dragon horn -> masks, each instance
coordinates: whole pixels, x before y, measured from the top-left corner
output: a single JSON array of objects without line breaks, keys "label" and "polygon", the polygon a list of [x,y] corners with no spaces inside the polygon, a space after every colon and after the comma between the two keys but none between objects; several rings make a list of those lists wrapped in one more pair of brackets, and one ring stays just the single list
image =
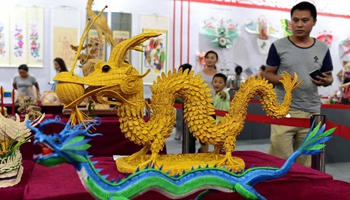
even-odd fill
[{"label": "dragon horn", "polygon": [[31,125],[31,121],[29,120],[27,120],[26,123],[27,128],[28,128],[36,132],[36,133],[40,132],[39,129],[38,129],[35,127]]},{"label": "dragon horn", "polygon": [[135,49],[139,50],[141,49],[137,47],[139,46],[142,46],[142,43],[150,38],[159,36],[162,33],[143,33],[126,40],[124,40],[114,47],[112,51],[109,59],[108,62],[117,62],[117,66],[122,66],[120,65],[124,62],[124,58],[126,54],[126,52],[130,49]]},{"label": "dragon horn", "polygon": [[31,122],[31,126],[36,126],[44,119],[45,115],[45,113],[42,114],[42,115],[38,117],[34,120]]}]

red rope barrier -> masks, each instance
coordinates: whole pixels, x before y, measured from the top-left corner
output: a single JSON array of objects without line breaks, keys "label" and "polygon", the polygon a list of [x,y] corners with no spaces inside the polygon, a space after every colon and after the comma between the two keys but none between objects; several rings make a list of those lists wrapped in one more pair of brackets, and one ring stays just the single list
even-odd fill
[{"label": "red rope barrier", "polygon": [[336,135],[350,140],[350,127],[335,123],[328,121],[326,121],[326,126],[330,128],[335,127],[336,127],[336,130],[332,133]]},{"label": "red rope barrier", "polygon": [[[247,114],[246,119],[246,121],[258,123],[271,124],[289,126],[299,127],[306,128],[310,128],[310,119],[306,118],[292,118],[272,119],[271,117],[263,115],[255,114]],[[326,125],[328,129],[329,128],[337,127],[333,134],[350,140],[350,127],[335,123],[334,122],[326,121]],[[223,117],[229,112],[225,111],[219,110],[215,110],[215,115]],[[173,105],[176,108],[182,108],[182,104],[177,103]]]},{"label": "red rope barrier", "polygon": [[[321,108],[334,109],[350,109],[350,105],[338,104],[321,104]],[[261,103],[260,100],[254,99],[253,99],[249,102],[252,103]]]}]

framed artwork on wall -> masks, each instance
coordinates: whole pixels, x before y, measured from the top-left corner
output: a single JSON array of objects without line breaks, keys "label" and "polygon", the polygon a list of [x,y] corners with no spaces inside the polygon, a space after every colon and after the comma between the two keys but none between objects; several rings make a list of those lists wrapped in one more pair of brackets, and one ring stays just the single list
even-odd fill
[{"label": "framed artwork on wall", "polygon": [[167,17],[155,15],[141,15],[140,17],[141,33],[148,33],[150,32],[155,33],[160,33],[161,35],[157,37],[148,40],[143,44],[145,45],[144,52],[140,56],[140,68],[141,66],[140,72],[141,74],[145,73],[148,69],[152,69],[147,76],[143,78],[144,85],[151,85],[157,78],[162,72],[166,73],[170,70],[169,67],[169,41],[170,35],[169,37],[170,25],[170,17]]}]

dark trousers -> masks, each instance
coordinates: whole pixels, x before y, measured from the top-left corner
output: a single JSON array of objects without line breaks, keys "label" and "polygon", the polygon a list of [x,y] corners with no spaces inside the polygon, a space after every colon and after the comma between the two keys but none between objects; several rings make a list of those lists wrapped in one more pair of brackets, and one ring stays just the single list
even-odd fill
[{"label": "dark trousers", "polygon": [[[187,133],[189,134],[189,142],[188,140],[189,144],[189,153],[196,153],[196,139],[191,132]],[[214,115],[211,116],[215,119],[216,119],[216,116]],[[201,141],[200,143],[202,144]]]}]

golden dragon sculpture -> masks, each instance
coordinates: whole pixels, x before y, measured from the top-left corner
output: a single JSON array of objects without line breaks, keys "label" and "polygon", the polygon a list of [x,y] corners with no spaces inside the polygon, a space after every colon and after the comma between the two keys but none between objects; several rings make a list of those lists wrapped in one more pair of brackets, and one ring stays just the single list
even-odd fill
[{"label": "golden dragon sculpture", "polygon": [[[194,72],[169,71],[167,75],[163,73],[157,79],[151,87],[152,95],[152,102],[150,106],[152,113],[149,121],[144,121],[144,109],[148,106],[144,99],[143,84],[142,79],[148,72],[142,75],[131,65],[124,62],[124,57],[127,51],[132,49],[142,51],[142,43],[150,38],[160,35],[153,33],[143,33],[117,44],[113,49],[107,62],[99,62],[94,65],[95,71],[86,77],[79,77],[73,73],[73,66],[71,72],[61,72],[53,79],[58,82],[56,89],[57,95],[66,108],[72,109],[71,121],[73,125],[84,121],[86,117],[77,107],[85,98],[90,96],[98,103],[115,105],[119,118],[121,130],[129,140],[143,147],[140,151],[126,158],[119,159],[118,169],[123,172],[133,172],[138,167],[144,167],[150,164],[160,167],[159,153],[164,147],[166,138],[170,137],[175,121],[175,111],[173,106],[176,98],[180,97],[184,99],[184,117],[192,134],[200,141],[204,143],[215,145],[216,149],[211,155],[216,155],[215,165],[222,166],[239,172],[244,166],[244,162],[233,158],[231,154],[235,148],[236,136],[242,131],[247,113],[248,102],[252,99],[254,95],[259,95],[262,106],[268,115],[274,118],[282,118],[288,114],[292,96],[291,92],[301,84],[296,73],[293,80],[286,71],[282,76],[281,82],[286,90],[283,103],[277,103],[273,85],[262,78],[248,78],[237,93],[232,101],[228,114],[217,123],[211,116],[214,112],[210,90],[199,75],[194,76]],[[104,97],[118,98],[119,102],[108,102]],[[217,155],[219,151],[223,146],[227,153],[222,156]],[[151,150],[151,157],[145,154]],[[182,162],[186,169],[191,168]],[[168,165],[174,165],[175,158],[172,163]]]}]

